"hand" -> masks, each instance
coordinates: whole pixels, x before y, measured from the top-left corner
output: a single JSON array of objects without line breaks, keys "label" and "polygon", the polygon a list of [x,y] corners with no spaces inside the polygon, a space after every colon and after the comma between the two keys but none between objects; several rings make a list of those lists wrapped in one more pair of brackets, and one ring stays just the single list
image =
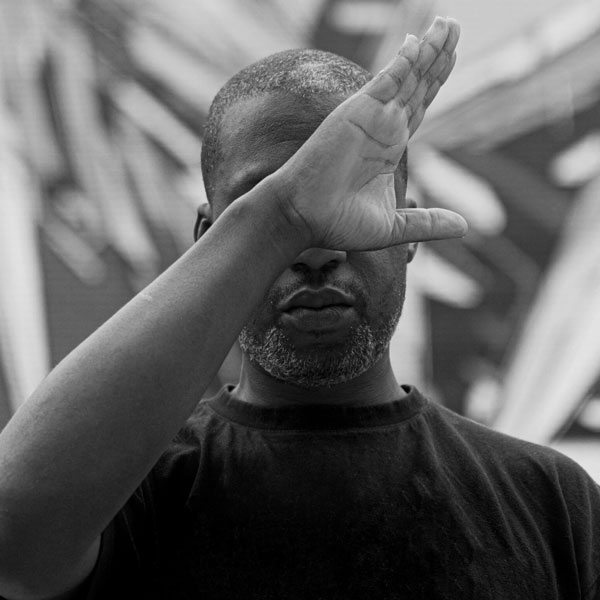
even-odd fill
[{"label": "hand", "polygon": [[281,196],[294,218],[308,228],[311,246],[343,250],[372,250],[404,243],[465,236],[467,224],[458,214],[442,209],[397,209],[394,188],[394,173],[405,150],[409,139],[421,123],[426,109],[450,74],[455,62],[455,52],[460,30],[457,21],[437,17],[420,42],[412,35],[408,35],[397,57],[367,84],[333,111],[291,159],[273,175],[283,183]]}]

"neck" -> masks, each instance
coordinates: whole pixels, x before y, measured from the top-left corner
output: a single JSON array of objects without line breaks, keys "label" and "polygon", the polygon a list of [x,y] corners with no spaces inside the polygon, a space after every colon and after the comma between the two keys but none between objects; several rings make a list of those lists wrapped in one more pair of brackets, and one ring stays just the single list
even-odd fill
[{"label": "neck", "polygon": [[304,388],[274,378],[260,367],[248,360],[244,354],[239,382],[232,394],[239,399],[254,404],[274,407],[292,405],[314,405],[319,404],[355,406],[379,404],[394,401],[406,395],[394,376],[388,352],[368,370],[352,380],[329,387]]}]

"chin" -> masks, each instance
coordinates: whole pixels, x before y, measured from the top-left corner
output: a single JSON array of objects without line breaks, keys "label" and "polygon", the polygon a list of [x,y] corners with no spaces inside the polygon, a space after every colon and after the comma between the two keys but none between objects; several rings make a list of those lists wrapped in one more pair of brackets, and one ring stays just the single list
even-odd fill
[{"label": "chin", "polygon": [[358,325],[344,343],[332,345],[317,344],[308,348],[304,347],[300,349],[294,346],[286,335],[279,329],[274,327],[261,336],[253,336],[245,329],[240,337],[240,345],[250,361],[272,377],[288,384],[307,389],[324,388],[336,386],[355,379],[370,369],[381,357],[389,344],[389,339],[382,340],[375,337],[370,327],[366,325]]}]

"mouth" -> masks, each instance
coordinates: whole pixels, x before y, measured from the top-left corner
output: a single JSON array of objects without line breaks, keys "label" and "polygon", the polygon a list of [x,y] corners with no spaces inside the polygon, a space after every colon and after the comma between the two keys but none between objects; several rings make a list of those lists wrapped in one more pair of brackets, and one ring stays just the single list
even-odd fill
[{"label": "mouth", "polygon": [[351,308],[354,304],[354,298],[345,292],[336,288],[321,288],[317,289],[307,288],[302,288],[283,301],[278,308],[283,312],[293,312],[302,309],[317,311],[326,310],[332,308]]},{"label": "mouth", "polygon": [[354,298],[345,292],[334,288],[313,289],[305,288],[300,290],[284,301],[279,307],[282,313],[282,321],[297,330],[307,332],[318,332],[333,331],[347,328],[355,321],[356,315]]}]

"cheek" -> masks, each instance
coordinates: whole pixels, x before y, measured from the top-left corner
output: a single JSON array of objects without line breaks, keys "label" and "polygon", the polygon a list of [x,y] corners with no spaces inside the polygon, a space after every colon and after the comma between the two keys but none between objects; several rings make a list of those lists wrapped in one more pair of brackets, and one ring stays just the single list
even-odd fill
[{"label": "cheek", "polygon": [[283,299],[297,288],[297,284],[294,284],[293,279],[286,272],[279,277],[273,284],[261,301],[257,308],[251,316],[246,326],[247,329],[255,331],[264,331],[272,327],[276,323],[278,313],[277,307]]},{"label": "cheek", "polygon": [[387,313],[403,301],[406,281],[407,246],[401,246],[371,253],[368,261],[362,267],[364,281],[367,283],[370,303],[375,313]]},{"label": "cheek", "polygon": [[408,251],[408,247],[405,245],[367,253],[365,262],[361,267],[362,274],[364,279],[374,291],[376,290],[390,289],[404,283],[406,276],[406,270]]},{"label": "cheek", "polygon": [[274,315],[275,311],[272,303],[269,299],[269,295],[264,298],[256,309],[252,314],[246,325],[246,329],[253,331],[264,331],[270,328],[274,321]]}]

